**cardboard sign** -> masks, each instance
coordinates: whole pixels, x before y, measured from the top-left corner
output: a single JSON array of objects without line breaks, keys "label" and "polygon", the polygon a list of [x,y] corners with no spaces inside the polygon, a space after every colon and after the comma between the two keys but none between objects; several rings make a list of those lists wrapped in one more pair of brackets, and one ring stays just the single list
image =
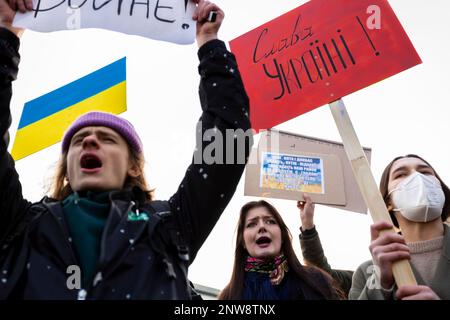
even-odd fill
[{"label": "cardboard sign", "polygon": [[71,30],[85,28],[100,28],[154,39],[182,44],[190,44],[194,42],[196,30],[196,22],[191,18],[195,9],[195,4],[189,0],[174,0],[140,1],[131,0],[123,1],[106,1],[86,0],[82,1],[60,0],[33,0],[34,11],[23,14],[17,12],[14,22],[14,26],[41,32],[47,32],[63,30]]},{"label": "cardboard sign", "polygon": [[60,141],[64,133],[71,123],[83,114],[92,111],[101,111],[119,114],[126,111],[127,107],[126,100],[126,57],[115,62],[69,84],[26,103],[24,107],[15,138],[11,154],[16,161],[50,146]]},{"label": "cardboard sign", "polygon": [[394,13],[387,0],[312,0],[307,3],[231,41],[230,46],[238,61],[245,86],[251,102],[251,120],[253,128],[257,131],[267,129],[382,80],[422,62]]},{"label": "cardboard sign", "polygon": [[245,189],[244,195],[283,199],[301,200],[300,192],[308,192],[315,203],[345,206],[346,200],[340,159],[336,155],[321,153],[312,153],[305,150],[290,150],[286,148],[281,149],[268,147],[263,147],[264,142],[260,143],[258,149],[253,149],[251,156],[255,161],[250,161],[246,168]]},{"label": "cardboard sign", "polygon": [[[323,204],[345,210],[367,214],[367,207],[360,192],[342,143],[280,131],[270,130],[262,133],[257,149],[253,149],[246,168],[244,195],[292,200],[301,200],[300,192],[307,192],[315,203]],[[366,156],[370,162],[371,152],[370,148],[363,148]]]}]

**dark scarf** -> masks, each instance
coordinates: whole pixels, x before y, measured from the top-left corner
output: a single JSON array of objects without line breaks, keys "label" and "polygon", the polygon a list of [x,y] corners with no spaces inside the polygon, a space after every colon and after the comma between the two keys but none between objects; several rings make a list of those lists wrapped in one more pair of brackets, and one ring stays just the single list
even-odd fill
[{"label": "dark scarf", "polygon": [[68,226],[73,246],[81,267],[83,287],[89,287],[95,275],[96,268],[100,252],[101,237],[105,226],[110,207],[109,192],[74,192],[62,201],[64,215]]},{"label": "dark scarf", "polygon": [[288,263],[285,256],[282,254],[275,257],[266,259],[254,258],[249,256],[246,261],[245,270],[247,272],[251,272],[268,273],[272,285],[279,285],[283,279],[285,274],[288,270]]}]

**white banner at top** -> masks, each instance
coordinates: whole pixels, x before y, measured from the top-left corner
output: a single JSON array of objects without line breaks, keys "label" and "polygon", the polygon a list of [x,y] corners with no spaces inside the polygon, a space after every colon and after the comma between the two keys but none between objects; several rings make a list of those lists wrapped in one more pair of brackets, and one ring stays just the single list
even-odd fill
[{"label": "white banner at top", "polygon": [[72,30],[90,28],[101,28],[133,35],[137,35],[153,39],[181,44],[190,44],[195,41],[196,23],[192,18],[195,8],[195,4],[189,0],[69,0],[33,0],[33,10],[24,14],[17,13],[14,20],[13,26],[29,29],[40,32],[48,32],[64,30]]}]

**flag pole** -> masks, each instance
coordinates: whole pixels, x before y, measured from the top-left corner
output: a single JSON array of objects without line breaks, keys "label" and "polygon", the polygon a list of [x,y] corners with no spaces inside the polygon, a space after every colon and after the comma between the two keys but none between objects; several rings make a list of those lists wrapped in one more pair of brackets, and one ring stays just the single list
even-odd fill
[{"label": "flag pole", "polygon": [[[375,223],[385,221],[393,224],[392,220],[390,216],[384,201],[379,191],[371,171],[369,164],[345,106],[344,101],[340,99],[329,104],[331,112],[341,136],[347,156],[351,164],[352,170],[372,218]],[[398,287],[405,285],[413,285],[417,284],[416,280],[408,260],[401,260],[393,263],[392,267],[393,275]],[[382,233],[392,233],[396,231],[393,229],[383,231]]]}]

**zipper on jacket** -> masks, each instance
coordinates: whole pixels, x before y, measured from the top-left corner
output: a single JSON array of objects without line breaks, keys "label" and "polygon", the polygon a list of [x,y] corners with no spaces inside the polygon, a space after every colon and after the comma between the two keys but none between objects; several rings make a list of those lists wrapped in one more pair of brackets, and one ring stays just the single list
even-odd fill
[{"label": "zipper on jacket", "polygon": [[[106,244],[108,231],[110,227],[113,216],[110,211],[102,236],[100,250],[100,256],[97,265],[94,279],[87,288],[87,292],[91,292],[89,291],[96,286],[98,282],[103,281],[104,278],[108,277],[108,274],[112,273],[122,262],[124,257],[123,255],[114,265],[109,265],[107,274],[104,272],[106,251]],[[128,219],[127,215],[134,209],[137,217],[142,214],[138,208],[140,203],[134,201],[130,201],[127,208],[125,212],[126,217],[121,216],[121,219]],[[111,200],[111,211],[113,205],[117,207],[113,200]]]},{"label": "zipper on jacket", "polygon": [[[106,223],[105,227],[104,227],[101,239],[100,249],[100,253],[96,268],[95,269],[95,275],[93,281],[89,283],[86,289],[81,288],[78,292],[77,300],[85,300],[89,292],[96,286],[98,282],[102,280],[102,269],[104,264],[105,256],[105,251],[107,234],[113,219],[113,215],[111,213],[113,204],[115,205],[110,196],[110,209]],[[134,202],[129,205],[127,212],[133,208]],[[58,221],[62,228],[64,229],[60,221]],[[56,216],[55,215],[56,220],[59,220]]]},{"label": "zipper on jacket", "polygon": [[[100,247],[100,253],[96,268],[95,269],[95,275],[93,281],[88,285],[86,289],[80,289],[78,293],[78,300],[85,300],[88,294],[97,284],[99,282],[103,280],[103,272],[102,272],[104,265],[105,261],[106,249],[106,243],[108,231],[110,228],[113,218],[113,214],[111,214],[113,206],[117,206],[111,198],[110,194],[110,210],[102,235]],[[140,213],[137,209],[137,203],[133,201],[130,201],[129,205],[125,214],[126,214],[136,206],[137,213]],[[115,269],[111,267],[110,271]]]},{"label": "zipper on jacket", "polygon": [[[115,205],[113,201],[111,201],[111,206],[107,221],[102,234],[100,249],[100,254],[97,267],[96,269],[97,273],[102,267],[104,263],[105,257],[106,252],[105,251],[107,234],[111,224],[112,218],[113,215],[111,214],[112,206]],[[131,202],[127,210],[127,212],[131,210],[134,205],[134,202]]]},{"label": "zipper on jacket", "polygon": [[[104,266],[105,262],[106,248],[106,243],[108,231],[112,222],[113,216],[112,212],[113,206],[117,206],[111,198],[110,194],[110,210],[106,224],[104,228],[101,240],[100,249],[100,253],[95,273],[94,280],[90,284],[87,289],[88,292],[94,287],[96,286],[98,282],[103,280],[103,275],[102,270]],[[130,201],[127,209],[125,215],[136,206],[137,209],[137,205],[134,201]],[[110,271],[115,269],[111,267]]]}]

